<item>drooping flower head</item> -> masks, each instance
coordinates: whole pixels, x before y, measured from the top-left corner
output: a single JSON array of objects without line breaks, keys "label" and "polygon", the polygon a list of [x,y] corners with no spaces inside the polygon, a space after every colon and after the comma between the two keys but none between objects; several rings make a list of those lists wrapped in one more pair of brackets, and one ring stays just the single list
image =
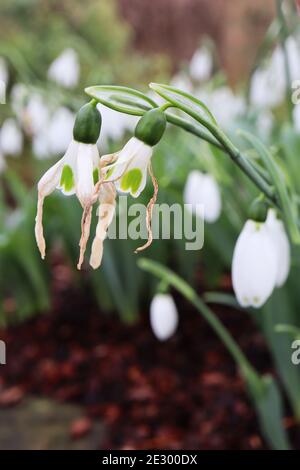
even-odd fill
[{"label": "drooping flower head", "polygon": [[122,192],[129,193],[137,197],[145,187],[148,169],[154,186],[154,194],[147,207],[147,216],[148,240],[146,244],[135,251],[139,251],[149,245],[152,241],[151,222],[152,209],[156,199],[158,186],[151,169],[150,160],[152,153],[152,147],[159,141],[163,134],[166,126],[166,119],[164,113],[158,109],[154,109],[145,113],[138,123],[135,129],[135,135],[119,153],[103,156],[100,160],[96,143],[99,137],[101,125],[101,115],[93,100],[88,104],[82,107],[77,114],[73,131],[73,139],[69,145],[65,154],[59,161],[48,170],[38,183],[38,204],[35,230],[36,240],[43,259],[45,255],[45,242],[43,234],[42,218],[44,198],[53,192],[56,188],[61,190],[66,196],[76,194],[83,208],[81,227],[80,252],[78,265],[79,270],[82,264],[87,242],[89,238],[93,204],[99,201],[98,216],[98,222],[95,237],[93,241],[90,261],[90,265],[95,269],[100,266],[103,252],[103,243],[109,226],[113,218],[115,210],[116,189]]},{"label": "drooping flower head", "polygon": [[61,190],[66,195],[71,195],[76,194],[84,210],[83,218],[82,230],[85,234],[89,224],[84,225],[84,222],[89,221],[92,205],[95,201],[93,200],[95,189],[95,185],[99,178],[99,155],[96,143],[100,134],[101,124],[101,116],[94,103],[88,103],[79,110],[76,117],[73,132],[73,139],[70,143],[64,156],[42,176],[38,184],[38,207],[35,232],[37,243],[43,259],[45,255],[45,241],[43,235],[42,219],[43,205],[44,198],[53,192],[56,188]]},{"label": "drooping flower head", "polygon": [[257,308],[261,307],[268,299],[271,295],[276,285],[279,267],[278,249],[266,221],[268,207],[266,203],[258,200],[254,202],[250,211],[250,218],[245,224],[239,236],[234,249],[232,264],[232,279],[234,291],[238,301],[241,306],[246,307],[250,306]]},{"label": "drooping flower head", "polygon": [[124,193],[130,193],[134,198],[138,197],[145,187],[146,183],[149,164],[153,153],[153,148],[160,140],[166,128],[166,118],[164,113],[159,109],[154,109],[147,112],[139,121],[135,129],[135,134],[120,151],[114,155],[116,162],[107,167],[108,171],[106,179],[109,181],[114,181],[118,191]]},{"label": "drooping flower head", "polygon": [[154,188],[154,194],[147,206],[146,221],[148,236],[148,240],[143,246],[136,249],[136,253],[145,249],[151,244],[153,239],[151,227],[151,221],[153,208],[156,201],[158,190],[158,185],[153,173],[151,163],[151,159],[153,152],[153,147],[161,140],[166,128],[166,119],[165,115],[161,109],[155,108],[145,113],[136,126],[134,135],[120,151],[115,154],[107,155],[101,158],[115,161],[110,165],[106,165],[105,181],[114,183],[117,190],[122,193],[128,193],[135,198],[138,197],[145,187],[148,173],[150,174]]}]

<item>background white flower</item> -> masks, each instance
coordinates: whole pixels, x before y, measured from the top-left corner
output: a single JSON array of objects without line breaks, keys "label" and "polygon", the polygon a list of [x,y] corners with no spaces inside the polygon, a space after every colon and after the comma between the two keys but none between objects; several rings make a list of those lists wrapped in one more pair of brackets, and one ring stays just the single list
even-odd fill
[{"label": "background white flower", "polygon": [[69,48],[63,51],[52,63],[49,68],[47,77],[66,88],[71,88],[77,85],[79,80],[80,71],[80,67],[78,57],[76,53],[73,49]]},{"label": "background white flower", "polygon": [[75,115],[68,108],[64,107],[60,107],[55,111],[50,120],[47,131],[49,142],[49,147],[50,153],[55,154],[59,154],[64,152],[72,138]]},{"label": "background white flower", "polygon": [[201,173],[200,171],[194,170],[189,174],[184,191],[184,200],[185,204],[192,205],[191,212],[202,218],[203,217],[205,221],[212,223],[216,221],[220,216],[222,205],[219,187],[214,177],[208,174]]},{"label": "background white flower", "polygon": [[11,118],[7,118],[4,122],[1,127],[0,132],[0,150],[3,155],[10,155],[15,156],[19,155],[22,151],[23,145],[23,135],[15,119]]},{"label": "background white flower", "polygon": [[156,294],[153,299],[150,306],[150,323],[153,331],[155,335],[158,339],[162,341],[166,340],[172,336],[175,332],[177,328],[178,324],[178,312],[174,301],[171,295],[167,294]]},{"label": "background white flower", "polygon": [[189,68],[190,76],[195,80],[199,81],[203,81],[207,80],[210,76],[212,72],[213,65],[213,61],[212,57],[210,53],[206,47],[201,47],[195,52],[191,60]]}]

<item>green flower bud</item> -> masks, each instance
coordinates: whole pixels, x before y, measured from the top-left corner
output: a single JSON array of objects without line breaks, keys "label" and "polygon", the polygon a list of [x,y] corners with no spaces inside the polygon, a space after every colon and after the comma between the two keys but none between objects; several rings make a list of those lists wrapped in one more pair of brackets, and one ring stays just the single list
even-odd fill
[{"label": "green flower bud", "polygon": [[263,200],[259,197],[260,198],[255,199],[251,205],[249,211],[249,218],[257,222],[265,222],[267,215],[269,207],[269,204],[264,200]]},{"label": "green flower bud", "polygon": [[139,121],[135,129],[135,137],[151,147],[157,144],[160,140],[164,133],[166,126],[166,117],[163,111],[157,108],[151,110],[146,112],[142,118]]},{"label": "green flower bud", "polygon": [[73,130],[73,135],[74,139],[78,142],[89,144],[95,144],[99,138],[101,127],[101,114],[93,103],[88,103],[81,107],[76,116],[75,122]]}]

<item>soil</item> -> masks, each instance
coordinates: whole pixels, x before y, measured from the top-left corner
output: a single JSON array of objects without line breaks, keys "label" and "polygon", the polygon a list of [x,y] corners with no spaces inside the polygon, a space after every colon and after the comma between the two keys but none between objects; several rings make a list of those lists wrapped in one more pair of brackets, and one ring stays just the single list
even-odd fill
[{"label": "soil", "polygon": [[[0,336],[7,343],[7,364],[0,368],[0,407],[12,407],[29,396],[46,397],[57,402],[81,406],[83,417],[68,426],[71,437],[75,439],[88,433],[96,421],[105,429],[96,447],[104,449],[262,449],[266,447],[259,430],[255,414],[248,399],[243,382],[231,358],[221,343],[199,314],[179,297],[175,297],[180,314],[180,323],[177,333],[167,342],[161,343],[154,336],[150,328],[147,310],[143,311],[136,325],[126,325],[115,315],[104,315],[90,302],[88,293],[84,296],[70,285],[60,283],[60,288],[56,286],[54,311],[40,315],[22,324],[0,332]],[[262,337],[248,316],[244,313],[225,308],[213,308],[237,340],[252,363],[262,372],[272,372],[271,361]]]}]

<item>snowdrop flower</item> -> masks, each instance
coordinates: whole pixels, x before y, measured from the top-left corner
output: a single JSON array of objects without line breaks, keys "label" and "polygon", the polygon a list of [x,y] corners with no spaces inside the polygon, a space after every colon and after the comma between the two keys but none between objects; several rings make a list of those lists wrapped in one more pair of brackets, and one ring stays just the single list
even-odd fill
[{"label": "snowdrop flower", "polygon": [[32,143],[32,150],[37,159],[43,159],[48,158],[52,155],[56,155],[64,153],[72,137],[72,132],[75,116],[67,107],[60,107],[55,111],[51,117],[47,127],[39,132],[39,133],[33,136]]},{"label": "snowdrop flower", "polygon": [[14,118],[9,118],[4,121],[0,130],[0,147],[2,154],[7,155],[11,155],[16,156],[20,154],[22,150],[23,146],[23,136],[21,131],[16,122]]},{"label": "snowdrop flower", "polygon": [[36,135],[37,133],[41,132],[47,128],[49,120],[49,110],[47,105],[42,97],[37,94],[33,94],[29,99],[26,106],[23,117],[24,126],[28,133],[32,135]]},{"label": "snowdrop flower", "polygon": [[145,187],[147,178],[147,173],[152,155],[153,151],[153,146],[161,139],[166,127],[166,119],[164,113],[160,110],[156,108],[145,113],[138,123],[135,129],[135,136],[131,138],[123,148],[114,155],[116,162],[108,166],[107,181],[114,181],[118,191],[125,193],[130,193],[134,198],[138,197]]},{"label": "snowdrop flower", "polygon": [[213,66],[213,62],[212,57],[210,53],[207,48],[203,47],[195,52],[191,60],[189,68],[190,75],[194,80],[199,81],[203,81],[207,80],[210,76],[212,71]]},{"label": "snowdrop flower", "polygon": [[[252,104],[258,107],[274,107],[282,103],[284,99],[286,85],[284,52],[281,46],[277,46],[273,52],[267,67],[259,67],[254,73],[251,81],[250,98]],[[299,57],[300,51],[296,41],[293,37],[288,37],[285,43],[285,47],[287,54],[291,78],[292,81],[300,78],[300,68]]]},{"label": "snowdrop flower", "polygon": [[200,173],[202,172],[195,170],[189,174],[184,191],[184,202],[190,206],[191,212],[197,215],[210,223],[215,222],[220,216],[222,204],[219,187],[212,175]]},{"label": "snowdrop flower", "polygon": [[281,287],[285,282],[288,276],[290,268],[290,246],[287,234],[285,230],[283,222],[279,219],[277,217],[275,210],[269,209],[266,224],[277,251],[277,256],[278,264],[277,268],[276,285],[277,287]]},{"label": "snowdrop flower", "polygon": [[170,294],[156,294],[151,303],[150,308],[150,321],[153,332],[157,338],[161,341],[167,340],[169,338],[174,334],[177,328],[178,324],[178,312],[174,301]]},{"label": "snowdrop flower", "polygon": [[[290,75],[291,80],[298,80],[300,76],[300,65],[299,61],[300,49],[297,41],[298,40],[291,36],[286,39],[285,44],[285,49],[287,54],[289,67]],[[281,73],[284,78],[285,70],[285,63],[284,52],[282,46],[278,45],[275,49],[272,55],[271,61],[274,72]]]},{"label": "snowdrop flower", "polygon": [[232,265],[232,278],[234,291],[238,301],[241,306],[246,307],[250,306],[258,308],[265,303],[272,293],[275,286],[278,274],[278,267],[277,250],[269,230],[265,222],[258,222],[254,220],[248,220],[239,236],[236,244],[234,250]]},{"label": "snowdrop flower", "polygon": [[51,154],[59,154],[63,152],[67,146],[72,137],[72,131],[74,123],[75,116],[67,107],[61,107],[56,110],[51,118],[48,128],[49,149]]},{"label": "snowdrop flower", "polygon": [[78,267],[80,269],[90,228],[92,206],[94,202],[95,186],[99,178],[99,155],[96,143],[100,133],[101,123],[101,115],[92,102],[82,107],[77,114],[73,131],[73,139],[69,145],[64,156],[43,175],[38,184],[38,202],[35,231],[36,239],[42,258],[45,258],[45,242],[43,234],[42,218],[43,210],[43,204],[45,197],[49,195],[57,188],[61,190],[65,195],[71,195],[76,194],[83,208],[82,227],[82,234],[80,242],[80,256]]},{"label": "snowdrop flower", "polygon": [[69,48],[64,50],[52,63],[49,68],[48,73],[48,77],[52,80],[66,88],[71,88],[77,85],[79,80],[80,69],[79,64],[78,57],[76,53],[73,49]]},{"label": "snowdrop flower", "polygon": [[35,157],[39,160],[43,160],[48,158],[52,155],[51,154],[49,146],[49,137],[46,130],[32,137],[32,151]]},{"label": "snowdrop flower", "polygon": [[25,85],[21,83],[18,83],[12,86],[10,97],[11,106],[18,119],[21,121],[21,116],[26,104],[26,101],[28,97],[28,93],[29,93],[28,89]]}]

